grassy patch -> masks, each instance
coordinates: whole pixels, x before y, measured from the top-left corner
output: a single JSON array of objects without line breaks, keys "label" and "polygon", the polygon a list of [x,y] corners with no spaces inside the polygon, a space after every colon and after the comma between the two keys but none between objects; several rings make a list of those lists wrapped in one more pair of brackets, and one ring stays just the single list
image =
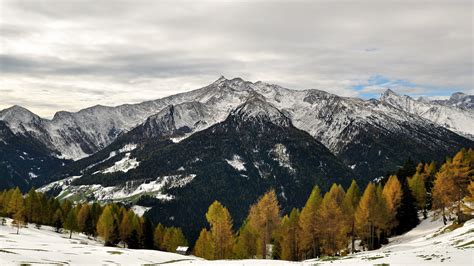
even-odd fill
[{"label": "grassy patch", "polygon": [[462,227],[463,225],[464,224],[460,224],[454,223],[450,225],[445,228],[441,231],[441,234],[453,231],[458,228]]},{"label": "grassy patch", "polygon": [[17,254],[17,253],[5,250],[1,249],[0,248],[0,252],[12,254]]},{"label": "grassy patch", "polygon": [[172,260],[160,263],[157,265],[165,264],[169,264],[179,262],[185,261],[189,261],[193,259],[178,259],[176,260]]},{"label": "grassy patch", "polygon": [[461,245],[455,247],[458,248],[465,248],[471,245],[474,245],[474,240],[470,241]]},{"label": "grassy patch", "polygon": [[119,251],[106,251],[109,253],[115,255],[119,255],[124,253],[120,251]]},{"label": "grassy patch", "polygon": [[385,256],[375,256],[371,257],[365,257],[362,259],[369,260],[375,260],[383,258],[385,258]]}]

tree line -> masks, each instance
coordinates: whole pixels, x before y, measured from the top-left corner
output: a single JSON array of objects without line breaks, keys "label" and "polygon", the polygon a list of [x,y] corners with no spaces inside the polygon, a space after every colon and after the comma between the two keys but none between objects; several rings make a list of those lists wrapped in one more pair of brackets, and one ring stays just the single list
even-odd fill
[{"label": "tree line", "polygon": [[474,153],[472,149],[467,150],[463,149],[452,158],[448,158],[438,170],[434,162],[415,165],[410,161],[394,175],[390,175],[377,183],[370,182],[362,192],[354,180],[346,191],[341,185],[333,184],[329,191],[323,195],[318,187],[314,187],[303,209],[293,208],[289,214],[282,216],[275,191],[271,190],[265,194],[250,208],[248,216],[239,230],[233,231],[232,219],[227,208],[217,201],[211,204],[205,216],[209,224],[208,228],[202,229],[194,248],[194,255],[208,259],[232,259],[269,258],[270,246],[273,259],[298,260],[326,256],[342,255],[356,251],[355,240],[360,240],[360,248],[371,250],[378,248],[387,241],[388,237],[403,233],[413,228],[419,223],[418,212],[426,219],[428,210],[432,209],[443,218],[445,223],[452,217],[458,224],[470,219],[474,204]]},{"label": "tree line", "polygon": [[139,216],[130,209],[115,203],[111,203],[103,206],[98,203],[79,203],[74,205],[70,200],[59,200],[32,189],[24,196],[18,188],[0,191],[0,217],[11,217],[19,235],[20,229],[29,223],[36,224],[37,229],[44,225],[53,226],[58,234],[63,229],[67,230],[71,239],[73,233],[81,232],[90,237],[99,237],[104,240],[104,245],[109,246],[119,245],[125,247],[137,249],[138,248],[155,249],[164,251],[175,252],[178,246],[188,246],[187,241],[180,228],[172,227],[165,227],[159,223],[155,228],[148,218]]},{"label": "tree line", "polygon": [[[434,210],[435,214],[443,219],[445,225],[450,219],[459,224],[471,218],[474,210],[474,150],[461,149],[453,158],[449,158],[438,168],[434,162],[415,164],[410,160],[393,175],[389,175],[378,182],[370,182],[362,192],[354,180],[346,191],[341,185],[335,184],[323,195],[319,187],[315,186],[309,196],[305,205],[300,209],[294,208],[287,214],[282,216],[275,190],[270,190],[258,199],[250,208],[246,219],[238,230],[234,231],[232,218],[228,209],[218,201],[213,202],[205,215],[209,225],[201,230],[193,249],[195,255],[208,259],[230,259],[269,258],[289,260],[298,260],[326,256],[338,256],[357,251],[356,241],[359,241],[358,249],[371,250],[376,249],[387,242],[388,237],[404,233],[419,224],[418,212],[426,219],[428,210]],[[21,227],[29,223],[53,226],[59,233],[63,227],[68,232],[70,238],[74,232],[81,232],[91,237],[101,237],[106,245],[118,245],[130,248],[144,248],[175,252],[178,246],[187,246],[188,242],[179,228],[160,225],[154,226],[148,218],[136,215],[132,210],[115,203],[103,205],[96,203],[82,203],[74,204],[67,199],[62,201],[31,189],[26,195],[22,195],[19,188],[0,191],[0,216],[11,217],[18,234]]]}]

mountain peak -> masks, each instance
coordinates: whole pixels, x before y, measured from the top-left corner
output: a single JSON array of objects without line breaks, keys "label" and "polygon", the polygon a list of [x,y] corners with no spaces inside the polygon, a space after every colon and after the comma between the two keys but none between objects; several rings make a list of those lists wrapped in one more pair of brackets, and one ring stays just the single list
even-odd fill
[{"label": "mountain peak", "polygon": [[386,89],[381,95],[381,99],[387,98],[393,96],[400,96],[394,92],[394,91],[390,89]]},{"label": "mountain peak", "polygon": [[7,121],[12,119],[16,120],[20,120],[21,122],[25,122],[29,120],[34,120],[32,119],[40,118],[38,116],[27,109],[21,106],[17,105],[13,105],[13,106],[3,110],[0,110],[0,120],[4,120]]},{"label": "mountain peak", "polygon": [[265,122],[269,122],[280,126],[287,127],[291,125],[290,119],[286,116],[278,109],[271,104],[266,101],[260,94],[254,93],[246,101],[231,112],[230,117],[237,118],[241,121],[251,121],[260,123]]}]

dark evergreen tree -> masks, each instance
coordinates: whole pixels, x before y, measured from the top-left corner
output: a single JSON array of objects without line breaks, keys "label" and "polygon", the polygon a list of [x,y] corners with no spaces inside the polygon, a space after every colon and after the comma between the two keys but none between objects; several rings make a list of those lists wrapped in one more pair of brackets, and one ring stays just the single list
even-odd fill
[{"label": "dark evergreen tree", "polygon": [[142,235],[140,240],[142,248],[149,249],[153,249],[154,245],[154,238],[153,240],[154,232],[154,227],[149,218],[143,217],[143,222],[142,231],[143,229]]},{"label": "dark evergreen tree", "polygon": [[402,234],[410,230],[419,224],[419,220],[417,212],[416,201],[411,192],[408,185],[407,176],[400,180],[402,187],[402,192],[401,203],[396,215],[396,219],[398,222],[397,226],[392,231],[397,235]]},{"label": "dark evergreen tree", "polygon": [[127,242],[128,248],[132,249],[136,249],[140,247],[139,235],[138,234],[137,230],[133,229],[131,232],[130,236],[128,237]]}]

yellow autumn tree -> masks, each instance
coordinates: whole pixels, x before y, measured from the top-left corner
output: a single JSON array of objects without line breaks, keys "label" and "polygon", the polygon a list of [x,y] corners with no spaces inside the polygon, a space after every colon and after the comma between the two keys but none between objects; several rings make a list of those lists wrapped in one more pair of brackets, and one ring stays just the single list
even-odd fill
[{"label": "yellow autumn tree", "polygon": [[154,247],[159,250],[164,250],[163,243],[163,239],[165,231],[165,228],[160,222],[156,227],[154,231]]},{"label": "yellow autumn tree", "polygon": [[15,225],[17,228],[17,234],[19,234],[19,231],[21,226],[25,221],[25,209],[23,196],[21,192],[18,187],[13,190],[13,191],[9,200],[8,209],[8,213],[10,213]]},{"label": "yellow autumn tree", "polygon": [[318,228],[321,230],[319,230],[322,252],[328,255],[336,255],[347,246],[347,234],[349,230],[348,221],[343,208],[343,204],[345,193],[342,187],[335,184],[333,184],[330,190],[325,194],[317,217],[318,223],[326,226]]},{"label": "yellow autumn tree", "polygon": [[231,257],[232,253],[233,246],[234,240],[232,229],[232,220],[229,212],[219,201],[214,201],[210,206],[206,214],[206,218],[209,223],[211,228],[210,231],[212,238],[212,245],[214,252],[213,258],[218,259],[226,259]]},{"label": "yellow autumn tree", "polygon": [[199,237],[196,242],[194,248],[194,255],[209,260],[214,259],[214,252],[211,242],[212,244],[212,236],[210,232],[207,229],[203,228],[200,233]]},{"label": "yellow autumn tree", "polygon": [[345,195],[343,206],[344,206],[345,214],[346,214],[348,218],[349,228],[349,233],[351,237],[351,250],[353,254],[355,251],[355,240],[356,236],[355,229],[355,212],[359,203],[361,197],[359,188],[355,180],[353,180]]},{"label": "yellow autumn tree", "polygon": [[259,251],[262,258],[267,259],[267,244],[271,244],[272,236],[275,231],[278,227],[280,223],[280,215],[279,217],[280,209],[277,199],[276,194],[274,190],[270,190],[270,191],[266,193],[259,199],[257,203],[251,206],[249,216],[249,221],[250,225],[254,228],[257,235],[257,240],[259,244]]},{"label": "yellow autumn tree", "polygon": [[300,214],[299,210],[294,208],[291,212],[289,216],[287,215],[284,216],[281,222],[280,235],[281,259],[286,260],[295,261],[299,260],[300,251],[299,242],[300,244],[299,238],[301,231],[300,225],[299,224],[299,220]]},{"label": "yellow autumn tree", "polygon": [[324,226],[318,224],[317,218],[317,214],[322,201],[321,193],[319,187],[315,186],[312,191],[306,203],[301,212],[300,217],[300,226],[301,230],[300,239],[300,245],[301,249],[304,254],[304,258],[314,258],[320,256],[320,243],[319,228]]},{"label": "yellow autumn tree", "polygon": [[426,202],[426,194],[425,181],[422,173],[421,173],[417,171],[411,178],[408,178],[408,183],[410,190],[416,201],[418,210],[422,210],[424,218],[426,219],[427,217]]},{"label": "yellow autumn tree", "polygon": [[118,240],[119,236],[118,227],[118,222],[115,216],[115,211],[112,205],[107,205],[104,209],[100,216],[96,226],[97,231],[98,235],[104,239],[105,245],[111,245],[115,244]]},{"label": "yellow autumn tree", "polygon": [[238,233],[234,247],[233,251],[235,258],[240,259],[246,259],[255,258],[257,251],[257,234],[252,226],[248,222],[248,220],[245,220]]},{"label": "yellow autumn tree", "polygon": [[357,235],[358,235],[369,250],[375,249],[380,244],[376,234],[380,233],[384,228],[386,223],[388,222],[386,202],[383,198],[383,194],[380,187],[378,193],[376,187],[373,183],[369,183],[366,188],[359,202],[359,204],[355,213],[355,226]]},{"label": "yellow autumn tree", "polygon": [[386,200],[386,204],[390,218],[389,229],[396,227],[398,225],[398,221],[396,219],[397,212],[399,207],[401,203],[402,193],[402,189],[401,184],[398,179],[396,175],[391,175],[386,183],[383,188],[383,196]]}]

